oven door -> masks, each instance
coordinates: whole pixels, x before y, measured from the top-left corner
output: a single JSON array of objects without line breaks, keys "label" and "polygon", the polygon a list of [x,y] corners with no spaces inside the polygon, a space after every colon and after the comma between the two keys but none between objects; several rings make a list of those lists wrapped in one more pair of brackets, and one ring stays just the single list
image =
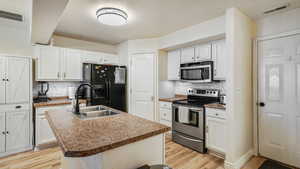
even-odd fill
[{"label": "oven door", "polygon": [[197,108],[189,107],[188,110],[188,121],[182,122],[180,120],[180,112],[181,114],[179,107],[182,105],[178,105],[174,104],[172,110],[173,117],[172,115],[172,129],[177,132],[183,133],[183,134],[192,136],[200,139],[204,139],[205,134],[204,136],[205,131],[204,130],[205,122],[205,118],[204,109],[202,108]]}]

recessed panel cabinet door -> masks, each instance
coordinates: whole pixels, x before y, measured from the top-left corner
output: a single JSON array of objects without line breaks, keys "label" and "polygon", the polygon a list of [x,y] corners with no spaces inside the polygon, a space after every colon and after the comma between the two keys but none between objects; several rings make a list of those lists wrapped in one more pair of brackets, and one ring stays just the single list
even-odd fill
[{"label": "recessed panel cabinet door", "polygon": [[0,112],[0,153],[5,152],[5,114],[4,112]]},{"label": "recessed panel cabinet door", "polygon": [[200,61],[211,60],[211,44],[202,44],[197,46],[196,45],[195,52],[195,58],[198,63]]},{"label": "recessed panel cabinet door", "polygon": [[222,119],[208,117],[207,120],[207,129],[208,127],[207,136],[207,148],[218,152],[221,153],[225,153],[225,143],[227,143],[223,140],[227,137],[225,136],[226,130],[226,120]]},{"label": "recessed panel cabinet door", "polygon": [[6,129],[7,133],[6,138],[6,151],[11,152],[19,150],[27,147],[30,145],[29,136],[29,111],[21,111],[19,112],[7,112],[6,115]]},{"label": "recessed panel cabinet door", "polygon": [[186,63],[190,63],[195,62],[195,51],[194,47],[186,47],[188,48],[183,48],[181,51],[181,64]]},{"label": "recessed panel cabinet door", "polygon": [[37,73],[37,80],[60,80],[61,78],[60,68],[61,50],[60,48],[43,46],[37,46],[35,49],[35,54],[38,59],[37,62],[37,68],[38,66]]},{"label": "recessed panel cabinet door", "polygon": [[81,51],[77,50],[67,49],[64,50],[64,55],[62,65],[62,71],[63,69],[62,75],[64,80],[71,80],[80,81],[82,78],[82,60]]},{"label": "recessed panel cabinet door", "polygon": [[168,80],[180,80],[180,50],[177,50],[173,51],[169,51],[168,54]]},{"label": "recessed panel cabinet door", "polygon": [[212,59],[214,63],[214,79],[217,80],[226,80],[227,71],[227,67],[228,63],[227,61],[228,59],[226,55],[226,49],[225,40],[221,40],[219,41],[213,42],[212,47]]},{"label": "recessed panel cabinet door", "polygon": [[30,66],[29,59],[24,58],[12,57],[8,57],[7,60],[8,64],[7,73],[8,77],[8,81],[6,83],[6,103],[18,103],[29,102],[29,87],[30,81],[29,83],[30,76],[29,71],[30,69],[29,64]]},{"label": "recessed panel cabinet door", "polygon": [[6,76],[6,69],[7,61],[5,57],[1,57],[0,55],[0,104],[5,104],[5,92]]}]

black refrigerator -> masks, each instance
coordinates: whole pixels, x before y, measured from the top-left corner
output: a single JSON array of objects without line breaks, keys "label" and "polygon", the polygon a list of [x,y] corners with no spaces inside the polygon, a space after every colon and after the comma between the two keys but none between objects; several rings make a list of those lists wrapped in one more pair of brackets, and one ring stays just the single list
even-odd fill
[{"label": "black refrigerator", "polygon": [[93,89],[86,87],[83,92],[83,97],[88,100],[88,105],[104,105],[119,110],[127,112],[126,111],[126,66],[104,65],[84,63],[83,66],[83,83],[89,83],[93,85]]}]

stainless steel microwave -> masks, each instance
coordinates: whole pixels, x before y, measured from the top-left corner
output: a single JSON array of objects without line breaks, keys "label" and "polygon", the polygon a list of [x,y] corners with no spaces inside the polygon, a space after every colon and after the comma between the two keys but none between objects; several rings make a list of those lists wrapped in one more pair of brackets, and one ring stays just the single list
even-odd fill
[{"label": "stainless steel microwave", "polygon": [[182,81],[185,81],[197,83],[205,83],[212,82],[213,80],[213,61],[205,61],[201,62],[189,63],[181,64],[180,67],[180,76]]}]

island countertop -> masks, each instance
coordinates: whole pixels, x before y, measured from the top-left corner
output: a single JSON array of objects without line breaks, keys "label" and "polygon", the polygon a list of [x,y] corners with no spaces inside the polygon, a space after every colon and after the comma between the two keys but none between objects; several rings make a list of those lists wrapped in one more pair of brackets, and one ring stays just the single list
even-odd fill
[{"label": "island countertop", "polygon": [[154,122],[126,113],[112,109],[113,110],[120,113],[116,115],[83,120],[78,118],[71,112],[61,110],[46,112],[46,117],[52,129],[63,152],[65,157],[83,157],[93,155],[99,153],[141,140],[170,131],[170,127]]}]

